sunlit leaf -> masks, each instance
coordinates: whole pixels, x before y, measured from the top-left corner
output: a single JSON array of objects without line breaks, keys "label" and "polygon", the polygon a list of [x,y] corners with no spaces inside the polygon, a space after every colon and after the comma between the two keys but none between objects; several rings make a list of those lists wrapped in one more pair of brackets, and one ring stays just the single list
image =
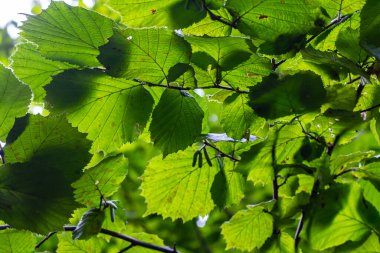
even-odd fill
[{"label": "sunlit leaf", "polygon": [[227,244],[226,249],[236,248],[245,251],[250,251],[261,248],[267,239],[272,235],[273,231],[273,219],[272,215],[267,212],[263,207],[258,206],[254,207],[248,207],[248,209],[240,211],[233,216],[230,221],[227,222],[222,225],[222,233]]},{"label": "sunlit leaf", "polygon": [[53,76],[58,74],[62,72],[67,69],[76,68],[76,66],[65,62],[54,61],[44,58],[38,50],[38,46],[31,43],[21,43],[23,44],[18,44],[15,52],[12,56],[12,62],[11,66],[14,71],[15,75],[22,81],[30,86],[33,92],[33,100],[38,102],[42,102],[45,95],[45,91],[43,87],[51,82]]},{"label": "sunlit leaf", "polygon": [[28,253],[35,252],[35,248],[36,240],[34,236],[31,232],[24,231],[10,230],[5,230],[0,232],[0,252],[26,253]]},{"label": "sunlit leaf", "polygon": [[108,76],[97,70],[91,70],[81,71],[74,70],[64,72],[54,77],[51,85],[47,86],[47,99],[55,112],[68,112],[68,120],[82,132],[88,133],[88,138],[94,141],[92,149],[95,152],[99,151],[110,152],[120,147],[124,143],[133,141],[140,135],[148,121],[153,107],[153,99],[149,92],[138,83],[122,79],[118,79]]},{"label": "sunlit leaf", "polygon": [[29,105],[31,100],[31,92],[29,88],[18,80],[13,74],[11,70],[6,68],[0,63],[0,140],[5,141],[8,133],[12,127],[14,123],[16,117],[21,117],[25,115],[28,110]]},{"label": "sunlit leaf", "polygon": [[184,63],[189,63],[191,54],[190,47],[186,41],[172,31],[165,28],[154,28],[132,29],[115,29],[115,34],[110,38],[110,42],[101,48],[101,54],[99,58],[102,63],[107,69],[107,73],[114,76],[121,76],[130,79],[138,79],[146,82],[157,83],[175,81],[168,79],[170,69],[177,64]]},{"label": "sunlit leaf", "polygon": [[127,160],[122,154],[117,156],[112,156],[102,161],[98,164],[86,170],[83,176],[78,180],[71,185],[75,188],[74,194],[77,201],[88,206],[95,206],[99,205],[101,194],[105,199],[113,195],[117,190],[122,181],[124,180],[127,174]]},{"label": "sunlit leaf", "polygon": [[192,167],[193,156],[196,149],[189,148],[184,151],[179,151],[178,153],[169,155],[164,159],[157,157],[150,162],[142,177],[142,194],[145,198],[147,205],[146,215],[156,213],[162,215],[164,218],[169,217],[174,220],[180,218],[187,221],[199,215],[205,216],[214,208],[214,204],[212,200],[210,190],[215,176],[217,172],[217,166],[209,167],[205,161],[201,169],[197,166]]},{"label": "sunlit leaf", "polygon": [[82,66],[96,67],[100,65],[97,59],[99,52],[98,47],[106,43],[108,38],[113,34],[112,28],[113,26],[113,21],[97,13],[78,7],[73,7],[68,5],[63,2],[52,1],[47,10],[36,16],[28,16],[28,18],[21,27],[22,31],[21,35],[25,38],[37,44],[43,56],[53,60],[63,61]]}]

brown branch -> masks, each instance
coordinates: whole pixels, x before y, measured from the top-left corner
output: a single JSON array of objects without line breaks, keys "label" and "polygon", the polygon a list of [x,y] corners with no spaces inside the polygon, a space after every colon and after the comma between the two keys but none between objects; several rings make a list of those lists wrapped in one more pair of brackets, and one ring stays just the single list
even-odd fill
[{"label": "brown branch", "polygon": [[[139,246],[145,248],[154,250],[159,252],[170,253],[179,253],[175,248],[171,248],[166,246],[165,247],[156,245],[142,241],[139,240],[135,238],[116,232],[105,229],[101,229],[100,233],[124,240],[129,242],[134,246]],[[64,226],[62,230],[67,231],[73,232],[76,228],[76,226]],[[13,228],[9,225],[0,225],[0,230],[4,230],[6,229]],[[47,237],[50,235],[49,239],[51,237],[50,233]],[[46,241],[48,238],[46,240],[46,238],[42,241]],[[40,243],[41,244],[44,242]]]},{"label": "brown branch", "polygon": [[[138,246],[150,249],[161,252],[168,253],[177,253],[179,252],[175,250],[177,249],[174,249],[167,247],[158,246],[150,243],[144,242],[132,237],[116,232],[105,229],[101,229],[100,233],[107,235],[124,240],[129,242],[135,246]],[[67,231],[74,231],[76,228],[76,226],[64,226],[64,230]]]},{"label": "brown branch", "polygon": [[58,232],[55,231],[53,232],[51,232],[42,240],[35,246],[35,249],[37,249],[50,238]]},{"label": "brown branch", "polygon": [[297,226],[296,232],[294,238],[295,245],[295,249],[297,249],[301,238],[300,239],[300,234],[303,228],[304,222],[304,218],[305,214],[303,209],[301,215],[301,216]]},{"label": "brown branch", "polygon": [[380,104],[376,104],[376,105],[370,107],[366,109],[359,111],[361,113],[367,112],[377,108],[380,107]]},{"label": "brown branch", "polygon": [[219,153],[221,157],[226,157],[233,161],[238,162],[236,161],[240,161],[241,160],[230,155],[225,153],[215,146],[211,144],[206,140],[204,140],[204,144],[209,147],[213,148],[215,150]]}]

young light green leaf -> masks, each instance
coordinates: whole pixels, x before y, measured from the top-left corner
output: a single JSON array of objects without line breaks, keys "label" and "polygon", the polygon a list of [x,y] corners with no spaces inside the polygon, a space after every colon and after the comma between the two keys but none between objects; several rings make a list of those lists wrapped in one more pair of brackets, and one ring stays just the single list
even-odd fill
[{"label": "young light green leaf", "polygon": [[154,101],[150,93],[139,84],[135,82],[122,79],[118,79],[108,76],[97,70],[82,70],[84,71],[71,70],[60,74],[54,77],[52,84],[46,87],[47,93],[47,100],[52,106],[54,112],[67,112],[69,121],[82,132],[88,133],[88,138],[94,141],[92,149],[93,152],[103,151],[108,153],[122,146],[123,143],[130,142],[136,139],[142,132],[149,119],[152,109]]},{"label": "young light green leaf", "polygon": [[[199,36],[203,36],[205,35],[213,37],[220,37],[227,36],[231,35],[232,27],[228,25],[221,22],[215,22],[208,14],[205,18],[198,22],[193,24],[190,26],[184,29],[182,29],[184,34],[189,34]],[[233,19],[231,15],[226,8],[220,8],[216,10],[213,10],[214,15],[220,16],[220,17],[229,22],[232,24]]]},{"label": "young light green leaf", "polygon": [[259,116],[272,119],[294,114],[300,114],[318,110],[325,100],[326,93],[321,78],[311,72],[301,72],[292,76],[286,76],[282,78],[278,78],[275,76],[270,76],[263,79],[263,82],[258,85],[254,86],[250,89],[250,100],[249,104]]},{"label": "young light green leaf", "polygon": [[154,144],[162,150],[164,157],[168,154],[176,152],[179,150],[183,150],[193,143],[197,137],[201,134],[202,126],[202,121],[204,114],[202,110],[194,98],[189,94],[185,92],[170,89],[166,89],[161,97],[159,102],[153,112],[152,121],[150,127],[151,137]]},{"label": "young light green leaf", "polygon": [[272,235],[273,231],[273,223],[274,221],[272,215],[267,212],[264,207],[258,206],[248,207],[248,209],[237,212],[230,220],[222,225],[222,233],[225,240],[227,244],[226,249],[236,248],[243,251],[251,251],[255,249],[260,249],[264,244],[268,238]]},{"label": "young light green leaf", "polygon": [[30,43],[22,43],[17,45],[16,50],[13,54],[11,58],[11,66],[14,71],[15,75],[22,81],[30,86],[33,92],[33,100],[37,102],[42,102],[45,95],[45,91],[43,87],[51,82],[53,76],[58,74],[62,72],[67,69],[77,68],[76,66],[65,62],[54,61],[47,59],[41,55],[38,49],[37,45]]},{"label": "young light green leaf", "polygon": [[29,88],[18,80],[13,74],[11,70],[6,68],[0,63],[0,140],[4,142],[15,121],[15,118],[23,116],[27,113],[29,104],[30,104],[32,94]]},{"label": "young light green leaf", "polygon": [[241,32],[266,41],[270,45],[272,53],[279,54],[287,52],[294,46],[295,42],[300,42],[306,34],[312,32],[313,30],[320,29],[324,26],[324,19],[321,11],[316,4],[309,3],[302,0],[292,0],[280,1],[276,0],[260,1],[251,1],[229,0],[225,6],[233,15],[237,22],[237,27]]},{"label": "young light green leaf", "polygon": [[202,6],[201,1],[193,1],[171,0],[162,1],[158,0],[110,0],[108,3],[111,7],[119,12],[122,16],[122,22],[129,27],[150,27],[155,26],[159,27],[166,26],[172,28],[183,28],[190,25],[206,16],[206,11]]},{"label": "young light green leaf", "polygon": [[36,16],[28,16],[28,18],[21,27],[21,36],[37,44],[43,56],[49,59],[67,62],[82,66],[96,67],[100,66],[97,57],[99,53],[98,47],[107,43],[107,39],[113,34],[113,21],[95,12],[79,7],[73,7],[62,2],[52,1],[47,10]]},{"label": "young light green leaf", "polygon": [[122,182],[125,178],[127,174],[127,159],[122,155],[118,155],[116,156],[112,156],[105,159],[98,164],[86,170],[83,176],[78,180],[72,184],[72,187],[75,188],[74,194],[77,201],[88,206],[95,206],[99,204],[100,194],[105,198],[112,196],[117,190]]},{"label": "young light green leaf", "polygon": [[84,252],[89,253],[100,253],[107,247],[107,243],[104,239],[96,237],[91,237],[90,239],[86,240],[77,240],[73,241],[72,236],[70,232],[60,232],[62,233],[58,233],[58,244],[57,253],[80,253]]},{"label": "young light green leaf", "polygon": [[26,231],[21,231],[13,230],[7,229],[9,230],[1,231],[0,234],[0,252],[25,253],[30,253],[35,252],[35,247],[36,241],[35,237],[32,232]]},{"label": "young light green leaf", "polygon": [[101,54],[98,58],[106,68],[108,73],[113,76],[119,76],[129,79],[138,79],[142,81],[149,82],[157,84],[162,82],[167,83],[175,80],[168,80],[169,70],[175,65],[181,63],[187,64],[190,60],[191,50],[187,42],[182,38],[166,28],[155,28],[131,29],[115,29],[115,34],[110,38],[110,42],[101,48]]},{"label": "young light green leaf", "polygon": [[[24,131],[13,143],[7,144],[4,150],[7,163],[0,169],[0,197],[2,201],[0,205],[0,218],[12,226],[19,229],[27,229],[34,232],[43,234],[60,229],[66,224],[71,213],[79,205],[74,201],[71,183],[78,179],[84,167],[90,159],[89,149],[91,145],[89,141],[66,121],[65,117],[52,117],[44,118],[40,116],[30,116]],[[15,121],[17,127],[19,121]]]},{"label": "young light green leaf", "polygon": [[202,168],[191,166],[196,148],[190,147],[184,151],[179,151],[178,153],[169,155],[164,159],[157,157],[150,162],[144,173],[141,186],[142,192],[147,204],[147,210],[145,215],[156,213],[163,216],[163,218],[169,217],[174,220],[181,218],[184,222],[200,215],[204,216],[210,212],[214,207],[210,191],[214,178],[218,170],[216,166],[209,167],[207,163],[203,164]]},{"label": "young light green leaf", "polygon": [[81,218],[81,219],[75,229],[72,233],[72,239],[75,240],[86,240],[99,233],[101,229],[103,222],[105,218],[104,210],[102,210],[98,208],[92,208],[86,212]]},{"label": "young light green leaf", "polygon": [[277,253],[294,253],[296,252],[294,239],[288,233],[283,231],[279,231],[279,233],[276,233],[271,239],[268,244],[265,245],[263,249],[264,252]]}]

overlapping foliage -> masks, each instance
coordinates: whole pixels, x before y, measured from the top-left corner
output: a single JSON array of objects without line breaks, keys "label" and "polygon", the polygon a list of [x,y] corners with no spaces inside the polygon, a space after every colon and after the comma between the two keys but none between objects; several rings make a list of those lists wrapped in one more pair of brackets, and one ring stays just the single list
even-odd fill
[{"label": "overlapping foliage", "polygon": [[[380,65],[380,2],[376,0],[172,0],[168,1],[126,0],[109,0],[106,5],[100,4],[91,10],[55,1],[39,15],[29,16],[21,28],[21,39],[10,59],[10,67],[0,66],[0,141],[4,143],[0,176],[0,220],[13,227],[0,232],[0,250],[6,252],[32,252],[37,239],[66,225],[66,231],[73,231],[73,242],[67,232],[60,232],[51,246],[59,252],[116,252],[125,249],[135,252],[146,252],[145,245],[118,241],[100,233],[111,230],[127,234],[158,247],[163,245],[161,237],[169,244],[176,242],[178,246],[171,252],[240,252],[380,252],[380,218],[380,163],[378,159],[380,148],[380,85],[379,81]],[[44,103],[44,116],[31,115],[31,109],[37,103]],[[195,226],[195,219],[201,220],[209,216],[205,229]]]}]

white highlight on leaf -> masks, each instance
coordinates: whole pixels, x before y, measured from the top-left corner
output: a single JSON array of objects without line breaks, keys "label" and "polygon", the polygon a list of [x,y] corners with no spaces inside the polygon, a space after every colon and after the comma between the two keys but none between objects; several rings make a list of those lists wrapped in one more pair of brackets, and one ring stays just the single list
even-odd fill
[{"label": "white highlight on leaf", "polygon": [[204,97],[205,95],[205,93],[203,89],[194,89],[194,92],[201,97]]},{"label": "white highlight on leaf", "polygon": [[201,228],[205,226],[207,221],[209,217],[209,214],[205,214],[207,215],[203,217],[201,216],[199,216],[196,222],[196,225]]},{"label": "white highlight on leaf", "polygon": [[29,112],[34,115],[40,114],[41,116],[43,113],[44,107],[42,106],[37,105],[34,105],[30,106]]},{"label": "white highlight on leaf", "polygon": [[133,37],[132,36],[128,36],[127,39],[128,40],[132,40]]},{"label": "white highlight on leaf", "polygon": [[214,123],[218,121],[218,116],[215,114],[211,114],[209,117],[209,121]]}]

